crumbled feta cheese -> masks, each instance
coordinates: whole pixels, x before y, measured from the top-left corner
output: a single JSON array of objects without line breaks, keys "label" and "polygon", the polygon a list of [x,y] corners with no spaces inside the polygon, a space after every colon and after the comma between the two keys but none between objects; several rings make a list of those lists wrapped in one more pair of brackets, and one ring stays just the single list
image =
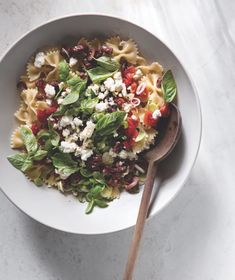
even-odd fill
[{"label": "crumbled feta cheese", "polygon": [[152,118],[154,119],[158,119],[156,118],[161,117],[161,113],[159,109],[156,109],[152,114]]},{"label": "crumbled feta cheese", "polygon": [[96,125],[91,121],[87,121],[86,126],[80,134],[80,136],[79,136],[81,141],[83,140],[91,137],[94,131]]},{"label": "crumbled feta cheese", "polygon": [[100,86],[100,91],[103,92],[105,91],[105,86],[103,85]]},{"label": "crumbled feta cheese", "polygon": [[69,61],[69,66],[71,67],[75,65],[77,65],[75,64],[79,61],[75,58],[73,57],[71,57]]},{"label": "crumbled feta cheese", "polygon": [[74,125],[77,127],[81,126],[83,124],[82,120],[81,120],[77,117],[76,116],[73,120]]},{"label": "crumbled feta cheese", "polygon": [[46,84],[44,91],[45,91],[47,98],[48,98],[52,99],[55,95],[56,94],[55,87],[49,84]]},{"label": "crumbled feta cheese", "polygon": [[63,91],[61,94],[62,97],[64,97],[69,93],[67,91]]},{"label": "crumbled feta cheese", "polygon": [[50,99],[46,99],[46,102],[50,107],[52,103],[52,100]]},{"label": "crumbled feta cheese", "polygon": [[70,133],[70,130],[66,128],[67,129],[63,129],[62,134],[64,137],[68,137]]},{"label": "crumbled feta cheese", "polygon": [[115,80],[115,91],[119,92],[122,91],[123,87],[123,85],[122,80]]},{"label": "crumbled feta cheese", "polygon": [[88,86],[88,89],[91,89],[97,96],[99,89],[99,85],[95,84],[90,84],[92,85]]},{"label": "crumbled feta cheese", "polygon": [[45,54],[42,52],[40,52],[36,54],[34,62],[34,66],[38,68],[41,68],[45,63]]},{"label": "crumbled feta cheese", "polygon": [[85,161],[93,154],[93,150],[89,149],[85,149],[81,151],[81,160]]},{"label": "crumbled feta cheese", "polygon": [[122,80],[122,76],[120,71],[118,72],[116,72],[113,76],[114,79],[117,80]]},{"label": "crumbled feta cheese", "polygon": [[131,118],[136,121],[138,118],[137,119],[136,115],[132,115]]},{"label": "crumbled feta cheese", "polygon": [[77,148],[77,144],[76,143],[72,143],[65,141],[61,141],[61,143],[60,147],[62,152],[67,153],[71,153],[75,152],[76,148]]},{"label": "crumbled feta cheese", "polygon": [[53,126],[54,129],[57,129],[58,128],[58,124],[56,123],[54,123]]},{"label": "crumbled feta cheese", "polygon": [[118,137],[118,133],[115,131],[113,135],[114,137]]},{"label": "crumbled feta cheese", "polygon": [[111,77],[109,78],[104,81],[104,85],[106,89],[112,92],[116,91],[115,90],[115,85],[114,81]]},{"label": "crumbled feta cheese", "polygon": [[64,99],[64,98],[61,97],[57,99],[57,103],[59,104],[63,104],[62,103]]},{"label": "crumbled feta cheese", "polygon": [[104,102],[101,102],[95,105],[97,106],[95,108],[97,112],[101,112],[105,111],[108,107],[108,104]]},{"label": "crumbled feta cheese", "polygon": [[140,79],[143,75],[142,71],[139,69],[137,69],[133,77],[134,80],[136,80]]},{"label": "crumbled feta cheese", "polygon": [[60,121],[60,125],[61,127],[65,127],[70,125],[73,119],[72,116],[63,116]]},{"label": "crumbled feta cheese", "polygon": [[99,100],[100,99],[104,99],[108,94],[110,92],[106,91],[104,92],[100,92],[98,95]]}]

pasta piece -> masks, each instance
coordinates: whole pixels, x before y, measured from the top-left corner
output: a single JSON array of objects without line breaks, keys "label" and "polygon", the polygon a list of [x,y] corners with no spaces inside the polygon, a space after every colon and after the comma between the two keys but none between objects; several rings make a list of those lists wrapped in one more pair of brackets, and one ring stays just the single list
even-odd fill
[{"label": "pasta piece", "polygon": [[100,48],[101,46],[102,45],[100,40],[96,38],[94,39],[93,40],[89,42],[90,46],[94,47],[96,49]]},{"label": "pasta piece", "polygon": [[155,73],[161,76],[163,73],[163,68],[159,63],[155,62],[151,63],[153,64],[147,65],[141,65],[136,68],[139,69],[145,74],[151,73]]},{"label": "pasta piece", "polygon": [[118,37],[112,37],[106,41],[106,44],[113,49],[113,53],[112,53],[114,60],[115,58],[118,62],[122,58],[126,59],[127,61],[131,63],[136,64],[138,51],[137,47],[134,41],[130,39],[126,41],[123,40],[121,41],[120,37],[116,36]]},{"label": "pasta piece", "polygon": [[163,95],[161,89],[157,87],[157,82],[159,77],[161,77],[158,74],[154,73],[149,73],[144,76],[142,80],[146,83],[146,85],[147,89],[151,92],[149,96],[149,101],[150,101],[157,104],[157,105],[161,107],[164,103]]},{"label": "pasta piece", "polygon": [[22,103],[19,109],[15,114],[15,116],[19,121],[29,125],[36,121],[37,119],[35,112],[33,111],[28,107],[24,104]]},{"label": "pasta piece", "polygon": [[148,65],[147,64],[147,63],[145,59],[141,56],[137,55],[136,64],[140,66]]},{"label": "pasta piece", "polygon": [[35,88],[36,87],[35,82],[36,81],[30,81],[27,75],[24,75],[20,77],[20,81],[24,82],[28,89],[29,88]]},{"label": "pasta piece", "polygon": [[38,109],[45,109],[49,107],[49,105],[44,101],[37,101],[35,106],[37,110]]},{"label": "pasta piece", "polygon": [[45,58],[47,65],[51,66],[52,68],[48,73],[46,76],[46,81],[52,81],[58,79],[58,66],[59,62],[63,60],[63,58],[60,54],[60,53],[59,49],[53,49],[47,53]]},{"label": "pasta piece", "polygon": [[21,137],[21,133],[20,132],[19,127],[15,129],[12,134],[11,139],[11,143],[10,147],[13,149],[20,149],[24,147],[24,145],[23,141]]},{"label": "pasta piece", "polygon": [[83,36],[78,42],[77,44],[80,44],[86,46],[91,46],[90,42],[85,38]]},{"label": "pasta piece", "polygon": [[134,153],[137,154],[149,148],[152,143],[153,145],[154,141],[154,140],[157,134],[157,131],[155,129],[151,128],[147,130],[146,129],[146,134],[144,138],[140,141],[134,143],[132,147]]}]

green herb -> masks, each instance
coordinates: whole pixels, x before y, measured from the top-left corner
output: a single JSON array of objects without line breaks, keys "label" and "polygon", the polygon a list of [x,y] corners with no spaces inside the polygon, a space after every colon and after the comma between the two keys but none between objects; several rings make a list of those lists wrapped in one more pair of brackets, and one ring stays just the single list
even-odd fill
[{"label": "green herb", "polygon": [[54,167],[60,172],[67,175],[70,175],[78,171],[79,169],[77,162],[73,160],[70,154],[66,154],[61,152],[58,152],[51,157]]},{"label": "green herb", "polygon": [[72,86],[71,87],[71,91],[64,99],[62,103],[62,105],[67,105],[72,104],[78,101],[80,93],[85,90],[86,85],[87,81],[88,80],[84,80],[77,76],[73,77],[67,81],[68,85]]},{"label": "green herb", "polygon": [[45,158],[46,157],[48,152],[44,150],[37,150],[36,152],[32,157],[33,160],[38,161],[39,161]]},{"label": "green herb", "polygon": [[7,158],[12,165],[16,168],[23,172],[24,172],[30,168],[31,168],[33,163],[32,161],[26,153],[20,153],[12,155]]},{"label": "green herb", "polygon": [[95,107],[98,102],[98,98],[88,98],[90,99],[85,99],[81,101],[81,105],[80,107],[81,111],[89,114],[93,114],[91,113],[93,112]]},{"label": "green herb", "polygon": [[105,180],[103,174],[97,171],[94,171],[96,172],[92,172],[94,173],[92,174],[94,179],[99,183],[103,185],[106,185]]},{"label": "green herb", "polygon": [[92,173],[90,172],[85,168],[80,168],[80,173],[83,177],[87,178],[92,177]]},{"label": "green herb", "polygon": [[23,142],[25,146],[27,151],[29,154],[33,154],[37,151],[38,147],[37,139],[36,138],[32,132],[32,130],[27,127],[24,127],[24,126],[20,128],[20,132],[22,139]]},{"label": "green herb", "polygon": [[110,72],[110,71],[100,66],[96,66],[98,67],[92,68],[89,70],[87,70],[87,72],[89,76],[93,83],[99,83],[103,81],[104,80],[105,80],[110,77],[116,72],[114,71]]},{"label": "green herb", "polygon": [[94,202],[94,200],[91,200],[88,204],[85,212],[86,214],[90,214],[92,211],[95,205]]},{"label": "green herb", "polygon": [[124,119],[127,113],[118,111],[116,112],[108,113],[98,120],[97,124],[96,125],[95,136],[103,137],[104,136],[110,135],[116,131],[120,126],[123,122]]},{"label": "green herb", "polygon": [[98,199],[94,199],[94,204],[101,208],[109,207],[108,206],[108,205],[104,200]]},{"label": "green herb", "polygon": [[120,64],[115,60],[108,56],[102,56],[97,59],[95,59],[98,65],[105,69],[109,71],[113,71],[111,72],[118,70],[120,68]]},{"label": "green herb", "polygon": [[66,81],[67,77],[68,79],[69,71],[69,64],[65,61],[61,61],[58,66],[59,76],[60,80],[62,81]]},{"label": "green herb", "polygon": [[164,100],[169,103],[172,102],[175,97],[177,93],[177,89],[175,80],[173,75],[171,71],[172,70],[167,70],[164,75],[161,83],[161,87],[163,92]]},{"label": "green herb", "polygon": [[65,106],[61,104],[57,110],[57,111],[52,114],[53,118],[54,116],[57,117],[55,116],[60,116],[64,115],[67,109],[66,106]]}]

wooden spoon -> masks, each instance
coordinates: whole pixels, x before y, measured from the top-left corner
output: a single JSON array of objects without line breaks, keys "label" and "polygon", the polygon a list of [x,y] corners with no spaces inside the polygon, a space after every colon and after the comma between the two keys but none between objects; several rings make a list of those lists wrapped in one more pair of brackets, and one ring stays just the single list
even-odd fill
[{"label": "wooden spoon", "polygon": [[135,263],[144,227],[148,212],[151,195],[155,177],[157,169],[157,164],[164,159],[171,153],[175,146],[179,138],[181,130],[181,118],[180,113],[178,109],[175,104],[170,104],[170,109],[171,113],[167,123],[161,132],[154,147],[146,153],[144,154],[144,158],[149,162],[148,167],[146,179],[143,193],[140,205],[139,211],[135,228],[131,245],[129,251],[128,259],[126,265],[125,272],[123,280],[132,280]]}]

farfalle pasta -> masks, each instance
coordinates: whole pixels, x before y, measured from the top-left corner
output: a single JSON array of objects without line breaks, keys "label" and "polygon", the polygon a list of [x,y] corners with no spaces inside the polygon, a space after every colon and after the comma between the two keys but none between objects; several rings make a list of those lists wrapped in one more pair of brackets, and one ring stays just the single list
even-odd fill
[{"label": "farfalle pasta", "polygon": [[64,193],[71,194],[81,202],[87,202],[86,213],[90,213],[94,207],[107,207],[109,202],[120,197],[123,190],[132,193],[136,192],[144,181],[146,170],[146,163],[142,156],[157,140],[160,128],[171,113],[169,105],[176,96],[176,84],[171,71],[164,71],[163,67],[157,62],[148,63],[144,57],[139,51],[136,43],[131,39],[122,39],[118,35],[104,40],[80,38],[76,45],[66,46],[44,47],[31,57],[26,64],[26,70],[19,79],[18,91],[21,101],[15,117],[20,126],[13,131],[10,141],[11,148],[18,149],[19,153],[7,157],[11,164],[22,172],[27,178],[38,186],[47,185],[55,188]]}]

